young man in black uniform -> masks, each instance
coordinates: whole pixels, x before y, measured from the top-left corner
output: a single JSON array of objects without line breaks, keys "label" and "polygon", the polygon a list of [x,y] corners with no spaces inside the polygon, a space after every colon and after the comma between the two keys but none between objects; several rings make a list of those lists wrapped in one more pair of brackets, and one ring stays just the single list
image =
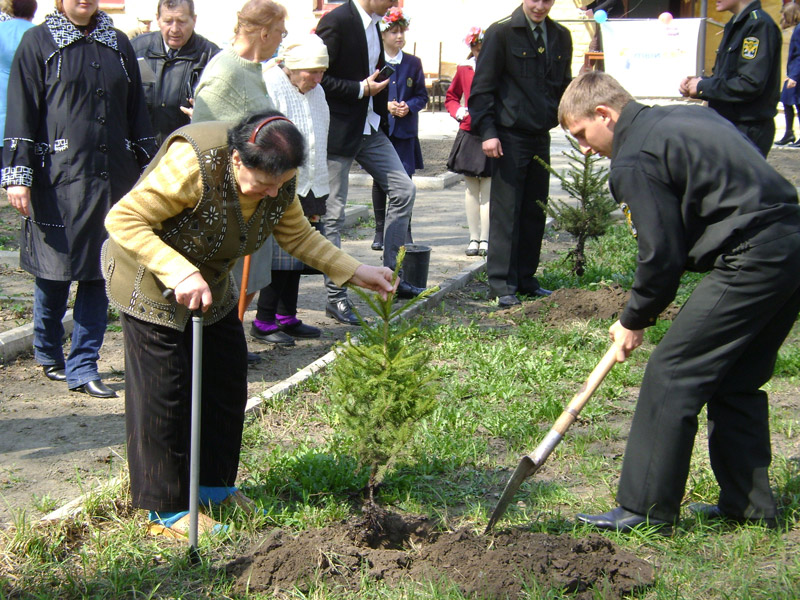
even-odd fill
[{"label": "young man in black uniform", "polygon": [[572,39],[566,28],[547,17],[555,0],[523,0],[522,4],[508,17],[490,26],[485,34],[472,85],[469,101],[471,127],[481,135],[484,154],[497,159],[492,175],[490,210],[490,240],[487,258],[487,273],[491,297],[497,297],[499,306],[504,307],[520,304],[515,293],[544,296],[551,293],[541,288],[535,276],[538,266],[546,216],[538,201],[547,202],[550,174],[533,157],[538,157],[550,163],[550,130],[557,125],[557,107],[561,95],[571,79]]},{"label": "young man in black uniform", "polygon": [[673,300],[683,271],[707,272],[651,355],[645,373],[629,436],[617,496],[618,508],[601,515],[578,515],[579,520],[602,528],[626,531],[643,523],[662,526],[673,524],[679,515],[700,411],[707,405],[710,464],[721,489],[717,506],[697,505],[692,509],[713,518],[725,517],[739,521],[762,521],[769,526],[776,526],[776,508],[767,473],[771,461],[767,394],[760,389],[771,377],[778,350],[800,312],[800,215],[795,188],[778,174],[732,125],[712,111],[696,106],[649,107],[638,103],[609,75],[593,71],[575,79],[563,95],[558,121],[578,140],[582,150],[611,157],[610,186],[636,233],[639,250],[631,298],[618,321],[609,329],[620,362],[642,343],[643,329],[654,324],[659,314]]},{"label": "young man in black uniform", "polygon": [[679,89],[682,95],[708,101],[709,106],[731,122],[749,139],[756,145],[762,155],[766,157],[773,142],[775,131],[774,118],[777,112],[781,83],[780,64],[782,37],[780,30],[773,20],[762,8],[759,0],[716,0],[717,11],[731,11],[734,15],[725,26],[711,78],[687,77],[682,81]]}]

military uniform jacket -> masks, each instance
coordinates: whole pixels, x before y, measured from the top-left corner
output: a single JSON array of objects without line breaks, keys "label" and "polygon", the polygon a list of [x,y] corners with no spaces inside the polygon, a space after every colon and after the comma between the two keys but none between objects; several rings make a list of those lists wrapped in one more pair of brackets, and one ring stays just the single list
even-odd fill
[{"label": "military uniform jacket", "polygon": [[615,127],[609,183],[613,195],[634,228],[638,243],[637,267],[630,300],[619,319],[627,329],[640,329],[651,325],[673,299],[684,271],[708,272],[727,253],[736,253],[759,241],[766,241],[800,230],[800,209],[795,188],[775,171],[733,125],[713,112],[698,106],[650,107],[631,101],[623,110]]},{"label": "military uniform jacket", "polygon": [[180,110],[181,105],[188,106],[188,98],[194,96],[194,90],[207,63],[220,49],[217,45],[196,33],[192,35],[185,45],[181,47],[173,58],[168,58],[160,30],[138,36],[130,41],[138,58],[144,59],[155,75],[155,81],[143,81],[147,108],[159,145],[172,132],[190,123],[190,118]]},{"label": "military uniform jacket", "polygon": [[497,138],[497,127],[513,129],[522,134],[545,134],[558,124],[557,111],[561,96],[571,80],[572,40],[568,29],[548,18],[544,20],[547,37],[547,49],[543,56],[537,53],[533,35],[521,5],[507,18],[493,24],[487,29],[477,63],[468,104],[472,131],[478,132],[484,140]]},{"label": "military uniform jacket", "polygon": [[98,11],[96,28],[85,36],[59,12],[47,16],[44,23],[28,30],[23,37],[14,58],[9,83],[9,102],[5,133],[2,186],[21,185],[31,187],[31,217],[23,219],[20,246],[20,266],[35,276],[60,281],[101,279],[100,250],[106,235],[104,219],[111,206],[130,190],[144,167],[157,149],[145,105],[135,54],[126,36],[112,27],[109,16]]},{"label": "military uniform jacket", "polygon": [[735,123],[771,119],[776,115],[781,83],[780,62],[782,37],[778,27],[767,13],[762,10],[760,0],[755,0],[726,24],[711,77],[702,79],[697,86],[698,98],[708,101],[710,107],[729,120]]},{"label": "military uniform jacket", "polygon": [[[196,267],[212,290],[213,304],[204,317],[204,323],[209,326],[221,319],[232,309],[237,299],[236,287],[230,272],[238,259],[253,252],[263,245],[295,197],[296,178],[283,185],[276,197],[261,200],[252,216],[245,223],[239,202],[238,189],[229,156],[226,133],[231,123],[219,122],[204,122],[182,128],[169,137],[143,175],[143,179],[155,168],[173,140],[180,137],[191,144],[199,161],[203,194],[194,207],[164,221],[154,233]],[[140,320],[183,330],[190,316],[186,307],[163,297],[165,287],[156,276],[110,238],[104,248],[102,260],[110,302],[121,311]]]}]

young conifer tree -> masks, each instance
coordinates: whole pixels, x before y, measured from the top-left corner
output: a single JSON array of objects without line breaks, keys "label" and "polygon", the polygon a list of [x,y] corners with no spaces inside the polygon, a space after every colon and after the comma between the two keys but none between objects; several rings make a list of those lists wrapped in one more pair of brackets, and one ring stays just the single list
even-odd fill
[{"label": "young conifer tree", "polygon": [[[403,312],[439,289],[434,286],[399,308],[393,309],[394,294],[389,294],[385,301],[377,294],[368,294],[354,287],[377,316],[373,323],[368,323],[356,312],[362,324],[362,330],[357,341],[352,340],[349,334],[345,342],[337,346],[337,357],[330,369],[329,397],[337,410],[341,427],[354,441],[354,452],[361,468],[369,469],[367,514],[375,511],[374,490],[399,458],[403,456],[418,424],[435,409],[439,389],[435,371],[431,364],[431,352],[415,335],[418,327],[415,321],[397,317]],[[406,251],[402,247],[397,258],[396,279]]]},{"label": "young conifer tree", "polygon": [[568,252],[567,258],[571,263],[571,271],[581,277],[584,273],[586,261],[585,246],[587,240],[603,235],[614,221],[612,213],[617,207],[608,189],[609,170],[597,164],[603,158],[592,154],[583,155],[577,142],[571,137],[567,137],[573,150],[561,152],[569,161],[569,168],[561,174],[538,157],[535,157],[548,171],[560,180],[562,188],[572,198],[578,201],[574,206],[550,197],[548,204],[543,206],[548,215],[555,219],[557,228],[566,231],[575,237],[577,246]]}]

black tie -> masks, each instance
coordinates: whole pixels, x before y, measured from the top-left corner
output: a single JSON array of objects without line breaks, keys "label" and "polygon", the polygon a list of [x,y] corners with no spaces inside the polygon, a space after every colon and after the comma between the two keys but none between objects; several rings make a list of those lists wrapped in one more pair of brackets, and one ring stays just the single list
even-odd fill
[{"label": "black tie", "polygon": [[179,50],[170,48],[167,53],[167,56],[169,60],[174,59],[178,52],[178,51]]},{"label": "black tie", "polygon": [[534,39],[537,52],[541,55],[544,55],[546,50],[545,47],[542,34],[541,25],[537,25],[534,29]]}]

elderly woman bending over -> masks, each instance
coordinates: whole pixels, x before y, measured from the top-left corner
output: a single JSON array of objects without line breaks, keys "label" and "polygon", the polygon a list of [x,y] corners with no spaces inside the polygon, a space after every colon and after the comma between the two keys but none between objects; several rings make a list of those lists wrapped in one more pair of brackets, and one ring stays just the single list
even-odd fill
[{"label": "elderly woman bending over", "polygon": [[[237,259],[259,248],[272,234],[283,249],[342,284],[348,282],[385,293],[392,289],[390,269],[363,265],[332,245],[307,222],[295,192],[295,175],[305,156],[305,142],[296,127],[276,110],[250,115],[229,130],[222,122],[192,124],[181,129],[168,138],[136,187],[113,208],[105,222],[110,238],[103,252],[103,266],[111,302],[120,310],[126,350],[126,419],[128,458],[134,507],[150,509],[151,531],[185,533],[188,523],[191,334],[186,325],[192,310],[204,310],[200,499],[204,504],[233,503],[247,510],[254,505],[233,486],[237,474],[247,388],[246,346],[243,328],[235,308],[237,296],[230,272]],[[218,525],[206,516],[200,526],[203,532]],[[165,289],[175,290],[170,300],[163,297]]]}]

